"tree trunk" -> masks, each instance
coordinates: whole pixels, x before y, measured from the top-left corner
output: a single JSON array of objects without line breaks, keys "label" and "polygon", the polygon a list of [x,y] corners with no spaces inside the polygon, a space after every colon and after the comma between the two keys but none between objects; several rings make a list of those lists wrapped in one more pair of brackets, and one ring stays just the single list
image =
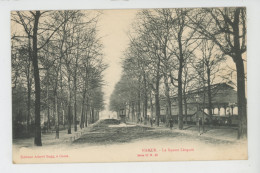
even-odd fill
[{"label": "tree trunk", "polygon": [[94,122],[94,112],[95,114],[94,108],[90,109],[92,110],[92,114],[91,112],[92,118],[92,125]]},{"label": "tree trunk", "polygon": [[31,49],[31,45],[30,36],[28,36],[28,53],[29,57],[28,58],[27,78],[27,82],[28,96],[27,94],[28,98],[27,113],[27,133],[31,132],[30,131],[31,117],[31,90],[32,88],[31,84],[32,86],[31,70],[32,53]]},{"label": "tree trunk", "polygon": [[147,85],[146,76],[144,72],[143,76],[144,80],[144,104],[143,102],[144,106],[143,104],[144,108],[144,124],[148,123],[147,122],[147,112],[148,102],[147,89]]},{"label": "tree trunk", "polygon": [[71,134],[71,117],[72,111],[70,103],[68,106],[68,134]]},{"label": "tree trunk", "polygon": [[152,91],[150,94],[150,105],[151,113],[151,117],[149,117],[153,119],[153,106],[152,95]]},{"label": "tree trunk", "polygon": [[55,97],[54,95],[55,99],[55,122],[56,136],[56,137],[54,138],[59,139],[59,117],[58,102],[57,93],[57,89],[55,89]]},{"label": "tree trunk", "polygon": [[134,103],[133,101],[131,105],[132,109],[132,114],[131,112],[132,117],[132,121],[133,123],[135,119],[134,110]]},{"label": "tree trunk", "polygon": [[41,135],[41,126],[40,107],[41,103],[40,102],[40,91],[41,93],[40,82],[39,72],[38,63],[38,57],[37,42],[37,38],[38,26],[40,15],[40,11],[36,11],[34,18],[33,37],[33,57],[32,61],[33,61],[34,72],[35,90],[35,133],[34,144],[37,146],[42,146]]},{"label": "tree trunk", "polygon": [[[203,99],[202,112],[202,131],[204,134],[205,128],[204,124],[205,118],[204,113],[206,98],[206,88],[205,83],[206,83],[204,79],[203,77]],[[204,78],[204,68],[203,70],[203,76]]]},{"label": "tree trunk", "polygon": [[98,109],[95,113],[95,115],[94,122],[98,121],[99,117],[99,112]]},{"label": "tree trunk", "polygon": [[81,129],[84,128],[84,111],[85,99],[83,95],[82,105],[81,116],[80,127]]},{"label": "tree trunk", "polygon": [[180,61],[180,65],[178,75],[178,104],[179,110],[178,121],[179,129],[182,130],[183,128],[183,111],[182,96],[182,64]]},{"label": "tree trunk", "polygon": [[[60,57],[59,72],[60,70],[60,88],[61,96],[63,91],[62,74],[61,67],[62,62],[61,61],[61,57],[64,57],[63,56],[62,50],[61,49],[61,54],[62,56]],[[62,116],[63,127],[64,126],[65,128],[64,113],[64,108],[62,102],[62,96],[60,99],[60,108]],[[60,115],[58,112],[58,119],[59,120],[60,120]],[[58,126],[59,126],[59,122],[60,121],[58,121]],[[59,131],[59,127],[58,128]]]},{"label": "tree trunk", "polygon": [[54,99],[55,115],[55,123],[56,137],[54,138],[59,139],[59,117],[58,102],[58,90],[57,92],[58,88],[58,84],[59,74],[59,70],[57,69],[56,77],[57,77],[55,84],[54,93]]},{"label": "tree trunk", "polygon": [[68,101],[68,134],[71,134],[71,130],[72,118],[74,116],[70,116],[72,115],[72,103],[71,105],[72,99],[72,93],[71,89],[70,85],[71,87],[70,82],[70,74],[68,77],[68,81],[69,93],[68,98],[69,96]]},{"label": "tree trunk", "polygon": [[46,96],[47,94],[46,98],[47,97],[46,101],[47,99],[47,119],[48,117],[47,124],[47,131],[51,130],[50,129],[50,115],[49,100],[49,82],[48,71],[47,74],[47,79],[48,77],[47,85],[47,89]]},{"label": "tree trunk", "polygon": [[83,119],[84,118],[85,123],[85,127],[87,127],[88,119],[87,121],[88,107],[89,101],[89,97],[87,91],[88,93],[88,84],[89,86],[88,79],[89,79],[88,74],[89,61],[87,57],[87,65],[85,67],[85,73],[86,71],[85,76],[86,74],[85,78],[86,76],[85,80],[85,84],[84,89],[83,98],[84,104],[86,100],[86,106],[85,104],[83,110],[85,111],[84,115]]},{"label": "tree trunk", "polygon": [[85,115],[85,106],[86,92],[86,85],[84,85],[83,92],[82,103],[81,118],[80,124],[80,128],[84,128],[84,124],[85,120],[84,121]]},{"label": "tree trunk", "polygon": [[63,104],[61,102],[62,112],[62,116],[63,120],[62,118],[63,123],[63,127],[65,130],[65,109]]},{"label": "tree trunk", "polygon": [[30,131],[30,118],[31,114],[30,116],[31,112],[31,86],[30,79],[27,79],[27,83],[28,93],[27,97],[28,97],[27,112],[27,119],[26,117],[27,123],[27,133],[31,132]]},{"label": "tree trunk", "polygon": [[183,94],[184,107],[185,111],[184,109],[185,113],[185,122],[187,125],[187,118],[188,114],[187,110],[188,112],[187,101],[186,91],[184,89]]},{"label": "tree trunk", "polygon": [[188,83],[187,85],[187,83],[188,69],[186,65],[184,69],[185,70],[184,73],[185,73],[184,75],[183,90],[183,96],[184,106],[185,120],[185,124],[187,125],[188,112],[187,99],[187,94],[186,96],[187,88]]},{"label": "tree trunk", "polygon": [[76,133],[77,129],[77,106],[76,99],[76,95],[74,95],[74,130]]},{"label": "tree trunk", "polygon": [[210,117],[212,117],[212,104],[211,89],[211,85],[210,70],[208,66],[207,69],[207,78],[208,92],[208,112]]},{"label": "tree trunk", "polygon": [[159,69],[160,71],[160,65],[161,61],[160,56],[158,56],[159,60],[158,58],[156,77],[156,81],[155,94],[155,102],[156,112],[157,122],[157,126],[159,126],[160,116],[160,107],[159,92],[160,78],[160,74]]},{"label": "tree trunk", "polygon": [[234,43],[235,57],[233,57],[233,59],[236,65],[237,75],[237,92],[238,112],[239,122],[238,135],[238,139],[243,138],[247,138],[247,104],[245,92],[245,78],[244,63],[242,57],[240,46],[239,29],[239,24],[240,8],[237,8],[235,12],[234,23],[233,27],[234,37]]},{"label": "tree trunk", "polygon": [[127,116],[129,122],[130,119],[131,106],[130,101],[129,100],[128,109],[128,113]]},{"label": "tree trunk", "polygon": [[141,83],[141,79],[139,78],[141,78],[139,75],[138,84],[138,96],[137,105],[137,109],[138,113],[137,111],[137,116],[138,122],[140,120],[141,116],[141,85],[140,87]]},{"label": "tree trunk", "polygon": [[78,55],[79,57],[78,53],[78,49],[77,48],[76,63],[76,64],[74,76],[74,130],[76,133],[77,129],[77,76],[78,60]]},{"label": "tree trunk", "polygon": [[157,122],[157,126],[159,126],[160,114],[160,110],[159,95],[159,80],[157,80],[156,85],[155,98],[155,102],[156,114]]},{"label": "tree trunk", "polygon": [[178,105],[179,109],[178,122],[179,129],[182,130],[183,128],[183,106],[182,99],[183,101],[182,96],[182,79],[183,63],[184,59],[183,54],[181,38],[182,39],[181,35],[182,37],[182,30],[180,30],[180,32],[178,34],[178,38],[179,54],[179,62],[178,79]]},{"label": "tree trunk", "polygon": [[166,124],[168,127],[168,122],[169,118],[172,118],[171,107],[171,101],[169,91],[170,89],[169,88],[167,75],[165,73],[164,75],[164,80],[165,90],[165,94],[167,102],[167,109]]},{"label": "tree trunk", "polygon": [[85,120],[85,127],[89,126],[88,125],[88,120],[89,106],[89,98],[87,95],[86,102],[86,107]]},{"label": "tree trunk", "polygon": [[242,138],[246,138],[247,136],[247,104],[245,94],[245,89],[244,66],[243,61],[241,56],[240,54],[240,58],[236,60],[237,76],[237,93],[238,111],[239,122],[238,135],[238,139]]},{"label": "tree trunk", "polygon": [[77,85],[76,87],[77,83],[77,80],[76,75],[75,73],[74,80],[74,130],[76,133],[77,129]]}]

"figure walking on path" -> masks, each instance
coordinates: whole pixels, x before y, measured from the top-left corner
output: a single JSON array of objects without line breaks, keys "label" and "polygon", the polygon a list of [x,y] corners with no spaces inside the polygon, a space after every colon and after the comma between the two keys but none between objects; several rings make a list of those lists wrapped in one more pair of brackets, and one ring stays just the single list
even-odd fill
[{"label": "figure walking on path", "polygon": [[173,120],[171,119],[169,120],[170,126],[171,131],[173,127]]}]

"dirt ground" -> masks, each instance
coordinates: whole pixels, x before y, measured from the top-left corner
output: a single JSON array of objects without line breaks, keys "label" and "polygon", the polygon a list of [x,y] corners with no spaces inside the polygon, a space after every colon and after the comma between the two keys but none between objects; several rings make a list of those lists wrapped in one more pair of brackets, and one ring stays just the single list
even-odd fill
[{"label": "dirt ground", "polygon": [[[185,126],[184,130],[178,130],[176,126],[171,130],[164,127],[150,127],[142,125],[115,125],[111,126],[102,124],[104,125],[95,125],[78,132],[78,134],[75,140],[69,140],[73,137],[65,138],[66,134],[61,135],[65,139],[53,139],[54,134],[48,137],[43,136],[43,147],[35,147],[30,145],[24,141],[14,141],[13,158],[15,163],[46,163],[69,162],[109,162],[132,161],[170,161],[193,160],[234,160],[247,159],[247,141],[236,140],[236,129],[228,128],[217,128],[207,127],[204,134],[198,134],[197,127],[195,126]],[[45,143],[44,138],[46,138]]]},{"label": "dirt ground", "polygon": [[[165,128],[156,128],[137,125],[138,126],[133,126],[119,127],[121,126],[111,128],[106,126],[104,127],[93,127],[90,131],[83,135],[78,139],[73,142],[73,145],[84,144],[102,145],[106,145],[118,143],[130,143],[136,141],[140,141],[152,139],[161,139],[166,138],[164,139],[175,138],[182,140],[189,139],[190,141],[194,141],[199,140],[204,143],[207,144],[223,145],[228,144],[232,144],[236,143],[236,140],[232,140],[232,138],[228,138],[221,135],[223,139],[214,138],[214,133],[221,133],[216,129],[207,130],[206,134],[196,135],[196,127],[192,126],[187,130],[181,131],[177,129],[170,130]],[[231,129],[226,129],[227,133],[231,133],[235,131]]]}]

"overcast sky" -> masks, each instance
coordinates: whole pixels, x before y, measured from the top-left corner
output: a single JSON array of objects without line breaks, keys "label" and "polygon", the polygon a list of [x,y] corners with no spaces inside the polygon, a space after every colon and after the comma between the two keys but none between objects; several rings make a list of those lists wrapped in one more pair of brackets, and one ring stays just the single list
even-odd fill
[{"label": "overcast sky", "polygon": [[136,10],[104,10],[102,16],[99,21],[99,33],[103,36],[102,41],[104,48],[104,60],[109,66],[107,70],[105,71],[104,76],[106,83],[103,90],[105,94],[106,109],[109,110],[109,98],[113,91],[115,84],[119,81],[121,74],[122,70],[121,65],[121,59],[123,55],[123,51],[127,48],[129,41],[127,34],[129,30],[137,12]]}]

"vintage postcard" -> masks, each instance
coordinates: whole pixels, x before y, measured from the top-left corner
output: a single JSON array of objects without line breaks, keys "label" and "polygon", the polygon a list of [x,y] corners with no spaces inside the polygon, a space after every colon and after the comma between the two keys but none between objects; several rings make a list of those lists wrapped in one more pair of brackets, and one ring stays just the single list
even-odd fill
[{"label": "vintage postcard", "polygon": [[68,163],[91,162],[128,162],[218,160],[248,160],[247,133],[247,65],[246,61],[247,47],[247,12],[245,7],[220,7],[218,8],[178,8],[99,10],[89,10],[11,11],[11,18],[12,117],[13,163]]}]

